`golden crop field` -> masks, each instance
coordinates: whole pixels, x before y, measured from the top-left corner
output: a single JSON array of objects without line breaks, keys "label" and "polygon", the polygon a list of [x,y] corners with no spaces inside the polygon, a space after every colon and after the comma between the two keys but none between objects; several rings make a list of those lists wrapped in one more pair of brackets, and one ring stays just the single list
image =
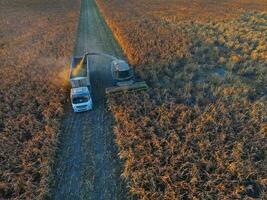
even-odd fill
[{"label": "golden crop field", "polygon": [[49,180],[51,176],[51,167],[57,144],[57,138],[59,130],[59,120],[63,114],[63,105],[66,101],[67,89],[66,83],[67,71],[67,67],[73,46],[79,9],[79,3],[62,0],[56,1],[47,1],[22,0],[18,1],[0,1],[0,24],[1,28],[0,35],[0,125],[0,199],[44,199],[49,197]]},{"label": "golden crop field", "polygon": [[124,51],[129,61],[134,67],[137,76],[147,81],[151,88],[146,92],[131,94],[126,94],[109,98],[109,106],[115,118],[114,130],[119,148],[119,155],[124,161],[124,169],[123,176],[129,181],[131,194],[139,199],[267,199],[267,170],[266,165],[267,139],[267,0],[254,1],[250,0],[239,1],[235,0],[222,1],[208,0],[191,1],[179,0],[133,0],[125,1],[115,0],[111,1],[97,0],[98,5],[107,22]]}]

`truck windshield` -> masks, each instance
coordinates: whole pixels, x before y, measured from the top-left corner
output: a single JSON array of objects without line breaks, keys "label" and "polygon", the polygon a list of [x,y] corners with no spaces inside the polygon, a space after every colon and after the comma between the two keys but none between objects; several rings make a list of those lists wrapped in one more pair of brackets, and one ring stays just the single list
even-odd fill
[{"label": "truck windshield", "polygon": [[117,73],[116,74],[118,79],[123,79],[130,78],[131,74],[129,70],[125,70],[127,71],[117,71]]},{"label": "truck windshield", "polygon": [[73,97],[72,102],[73,104],[77,104],[84,103],[88,101],[89,101],[90,98],[86,96],[81,96],[83,97]]}]

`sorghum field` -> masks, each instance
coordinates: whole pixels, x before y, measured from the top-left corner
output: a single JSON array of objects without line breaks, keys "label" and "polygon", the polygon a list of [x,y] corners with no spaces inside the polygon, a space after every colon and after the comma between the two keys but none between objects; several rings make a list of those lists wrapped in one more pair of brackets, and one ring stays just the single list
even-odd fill
[{"label": "sorghum field", "polygon": [[79,11],[79,1],[57,0],[22,0],[18,1],[14,0],[5,0],[0,2],[0,83],[0,199],[44,199],[49,196],[48,185],[51,174],[51,167],[56,145],[59,126],[59,120],[63,113],[63,107],[66,97],[66,87],[67,67],[75,39],[76,27]]},{"label": "sorghum field", "polygon": [[127,1],[115,0],[97,0],[98,5],[112,31],[124,50],[137,75],[148,82],[150,90],[146,92],[109,97],[109,106],[115,117],[114,130],[121,157],[125,162],[123,176],[129,181],[131,194],[139,199],[258,199],[267,199],[267,164],[266,160],[267,148],[267,0],[254,1],[250,0],[224,0],[220,1],[210,0],[189,1],[181,0],[131,0]]}]

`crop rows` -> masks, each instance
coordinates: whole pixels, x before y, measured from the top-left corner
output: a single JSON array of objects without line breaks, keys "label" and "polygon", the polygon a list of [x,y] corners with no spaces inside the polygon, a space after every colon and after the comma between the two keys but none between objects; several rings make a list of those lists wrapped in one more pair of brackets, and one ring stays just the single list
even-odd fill
[{"label": "crop rows", "polygon": [[117,0],[111,1],[97,0],[98,4],[106,20],[135,70],[137,76],[146,80],[150,86],[150,90],[146,92],[126,94],[109,98],[109,106],[115,118],[114,130],[120,151],[119,155],[125,161],[123,176],[129,181],[132,194],[140,199],[245,199],[255,198],[266,199],[267,187],[266,153],[267,147],[267,99],[266,95],[267,59],[267,20],[266,3],[262,1],[253,2],[248,0],[242,1],[221,1],[216,4],[211,1],[203,0],[194,3],[177,0],[168,1],[130,1],[124,2]]},{"label": "crop rows", "polygon": [[[59,121],[63,114],[63,105],[66,100],[66,89],[67,65],[72,48],[76,29],[76,21],[79,9],[79,4],[71,3],[63,0],[55,1],[41,1],[24,0],[20,1],[5,1],[0,4],[1,29],[0,58],[1,67],[0,68],[0,129],[0,199],[43,199],[49,197],[49,183],[51,176],[51,168],[57,143],[57,138],[59,130]],[[61,7],[64,3],[65,7]]]}]

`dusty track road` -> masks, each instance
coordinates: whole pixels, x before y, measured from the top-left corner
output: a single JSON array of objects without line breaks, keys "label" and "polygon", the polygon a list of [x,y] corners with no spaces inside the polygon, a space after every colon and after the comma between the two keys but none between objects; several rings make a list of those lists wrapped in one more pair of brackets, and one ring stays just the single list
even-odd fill
[{"label": "dusty track road", "polygon": [[[104,90],[107,87],[112,85],[110,70],[110,61],[102,57],[93,58],[93,65],[90,71],[94,106],[93,111],[78,114],[72,112],[70,102],[66,107],[66,114],[62,124],[62,128],[60,136],[60,141],[55,170],[55,186],[53,190],[53,199],[91,199],[95,200],[110,199],[126,199],[125,194],[126,193],[125,186],[120,179],[120,170],[121,164],[117,157],[117,151],[112,130],[112,116],[107,110],[105,103],[106,102]],[[122,56],[122,52],[100,14],[94,0],[82,0],[80,17],[75,49],[75,55],[81,55],[85,52],[90,51],[99,51],[108,53],[117,56]]]}]

